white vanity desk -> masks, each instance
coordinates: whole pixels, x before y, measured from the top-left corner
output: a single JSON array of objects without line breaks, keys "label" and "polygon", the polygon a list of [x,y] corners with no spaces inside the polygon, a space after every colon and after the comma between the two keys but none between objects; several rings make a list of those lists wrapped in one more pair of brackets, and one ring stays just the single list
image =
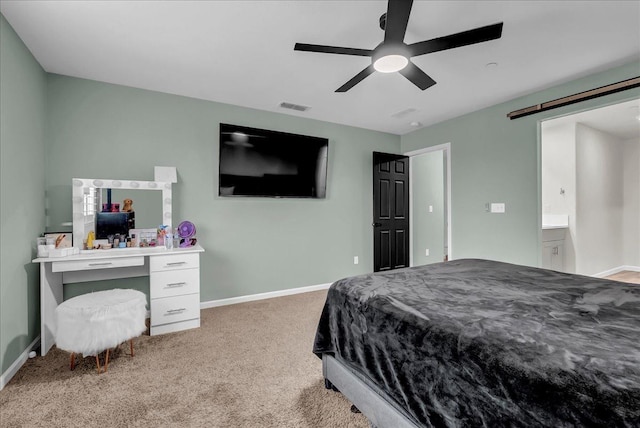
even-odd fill
[{"label": "white vanity desk", "polygon": [[83,251],[79,254],[60,258],[50,257],[33,259],[33,263],[40,263],[41,315],[41,355],[45,355],[55,342],[55,309],[63,300],[63,284],[145,276],[150,276],[150,334],[155,335],[192,328],[200,327],[200,284],[199,253],[205,251],[200,245],[191,247],[168,250],[163,247],[131,248]]}]

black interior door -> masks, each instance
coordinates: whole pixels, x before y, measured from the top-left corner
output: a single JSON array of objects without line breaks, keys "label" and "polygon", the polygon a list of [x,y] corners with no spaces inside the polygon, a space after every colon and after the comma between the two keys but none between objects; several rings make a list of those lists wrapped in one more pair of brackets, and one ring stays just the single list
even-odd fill
[{"label": "black interior door", "polygon": [[409,266],[409,157],[401,155],[373,152],[373,218],[374,246],[374,272],[396,269]]}]

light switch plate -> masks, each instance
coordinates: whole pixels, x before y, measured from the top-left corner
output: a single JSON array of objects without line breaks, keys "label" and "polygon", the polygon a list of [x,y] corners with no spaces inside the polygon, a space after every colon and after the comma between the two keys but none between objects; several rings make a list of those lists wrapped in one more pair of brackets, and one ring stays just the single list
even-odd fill
[{"label": "light switch plate", "polygon": [[506,208],[505,203],[491,203],[490,210],[491,213],[505,213]]}]

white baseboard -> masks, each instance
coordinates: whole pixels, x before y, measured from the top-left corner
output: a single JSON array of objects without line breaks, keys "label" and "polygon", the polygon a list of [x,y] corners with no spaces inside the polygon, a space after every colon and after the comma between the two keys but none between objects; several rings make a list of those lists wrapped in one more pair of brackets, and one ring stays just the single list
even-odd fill
[{"label": "white baseboard", "polygon": [[30,345],[26,349],[13,363],[0,377],[0,391],[4,388],[23,365],[27,360],[29,358],[29,354],[32,349],[34,349],[40,340],[40,335],[38,335]]},{"label": "white baseboard", "polygon": [[640,267],[636,266],[623,265],[625,266],[621,266],[602,272],[591,275],[592,276],[600,278],[606,277],[623,271],[627,271],[640,272]]},{"label": "white baseboard", "polygon": [[241,303],[278,297],[327,289],[330,287],[331,283],[330,283],[316,285],[296,288],[256,294],[216,300],[201,302],[200,305],[201,309],[216,307]]}]

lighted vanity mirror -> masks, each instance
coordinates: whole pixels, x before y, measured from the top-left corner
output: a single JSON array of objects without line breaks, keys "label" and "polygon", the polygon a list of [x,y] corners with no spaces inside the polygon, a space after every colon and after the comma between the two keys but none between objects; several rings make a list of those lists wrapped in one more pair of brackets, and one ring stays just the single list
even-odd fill
[{"label": "lighted vanity mirror", "polygon": [[[111,198],[112,206],[118,211],[122,213],[133,210],[136,228],[143,229],[157,228],[159,224],[166,224],[163,220],[162,215],[163,211],[162,206],[162,196],[161,192],[152,192],[147,190],[135,189],[111,189]],[[98,198],[97,211],[103,211],[106,209],[108,189],[104,188],[99,189]],[[127,200],[132,201],[131,207],[127,206]]]},{"label": "lighted vanity mirror", "polygon": [[123,211],[125,199],[132,199],[135,219],[135,225],[137,229],[145,228],[154,229],[161,224],[172,227],[172,183],[161,181],[120,180],[104,179],[89,179],[73,178],[72,183],[73,227],[73,246],[82,249],[83,243],[90,231],[96,232],[96,220],[98,213],[103,211],[103,204],[107,203],[107,189],[111,189],[111,205],[119,204],[118,211]]}]

